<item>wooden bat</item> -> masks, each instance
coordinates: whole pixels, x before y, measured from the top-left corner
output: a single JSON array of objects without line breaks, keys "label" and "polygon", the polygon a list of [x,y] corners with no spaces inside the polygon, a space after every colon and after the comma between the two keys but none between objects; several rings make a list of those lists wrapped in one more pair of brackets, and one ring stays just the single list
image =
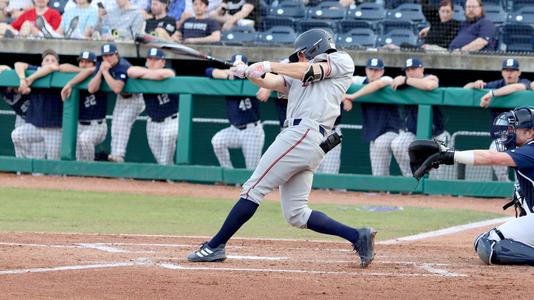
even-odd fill
[{"label": "wooden bat", "polygon": [[202,53],[197,50],[187,46],[173,42],[163,40],[148,34],[136,34],[135,41],[139,43],[145,44],[149,46],[154,47],[173,52],[179,54],[205,60],[218,62],[228,67],[232,67],[233,65],[231,62]]}]

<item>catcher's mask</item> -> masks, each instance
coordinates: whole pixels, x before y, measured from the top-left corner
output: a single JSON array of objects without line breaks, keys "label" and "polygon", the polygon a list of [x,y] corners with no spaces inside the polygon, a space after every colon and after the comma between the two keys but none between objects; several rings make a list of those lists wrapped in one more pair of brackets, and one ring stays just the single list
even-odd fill
[{"label": "catcher's mask", "polygon": [[516,128],[533,128],[534,122],[533,123],[534,113],[534,107],[520,107],[522,108],[517,108],[511,111],[502,113],[498,116],[494,120],[491,132],[491,138],[495,141],[497,150],[501,152],[516,148]]}]

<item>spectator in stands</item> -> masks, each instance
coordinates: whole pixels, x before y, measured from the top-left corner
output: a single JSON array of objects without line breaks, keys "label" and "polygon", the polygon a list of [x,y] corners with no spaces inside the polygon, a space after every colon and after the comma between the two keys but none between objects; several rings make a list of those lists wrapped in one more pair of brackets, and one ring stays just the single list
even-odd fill
[{"label": "spectator in stands", "polygon": [[[178,103],[179,99],[178,94],[170,94],[166,93],[154,94],[149,94],[145,93],[143,96],[145,103],[148,119],[146,129],[149,146],[158,164],[167,165],[173,164],[178,134]],[[152,80],[162,80],[176,76],[173,70],[165,67],[165,56],[162,50],[155,48],[150,48],[147,53],[146,63],[146,67],[131,66],[128,70],[128,76],[131,78],[138,78]]]},{"label": "spectator in stands", "polygon": [[[430,22],[430,26],[423,29],[419,32],[419,37],[424,39],[423,49],[432,50],[447,50],[450,43],[457,34],[460,25],[459,21],[453,19],[454,11],[454,4],[452,0],[441,0],[439,6],[438,15],[439,13],[439,20],[434,17],[427,16],[427,20]],[[428,12],[434,14],[434,9]]]},{"label": "spectator in stands", "polygon": [[145,32],[156,36],[162,39],[171,40],[172,35],[176,32],[176,21],[174,18],[167,15],[167,10],[168,0],[152,0],[151,5],[151,12],[153,17],[146,21]]},{"label": "spectator in stands", "polygon": [[[482,80],[478,80],[467,84],[463,88],[491,89],[480,100],[480,106],[484,108],[488,107],[494,96],[505,96],[518,91],[529,90],[531,89],[531,83],[528,79],[520,78],[521,74],[519,62],[513,58],[508,58],[503,60],[502,64],[501,73],[502,79],[488,82],[487,83]],[[509,181],[508,174],[508,168],[501,166],[491,166],[494,172],[498,181]],[[503,112],[509,111],[509,109],[502,109],[490,108],[491,113],[490,128],[495,118]],[[490,146],[490,150],[496,150],[495,142],[493,141]]]},{"label": "spectator in stands", "polygon": [[143,15],[140,10],[131,4],[130,0],[116,0],[118,6],[117,9],[109,10],[107,8],[99,10],[100,17],[98,26],[100,30],[101,38],[105,40],[134,40],[136,33],[142,33],[143,31],[144,20]]},{"label": "spectator in stands", "polygon": [[[177,28],[181,27],[181,24],[187,19],[195,15],[193,8],[193,0],[185,0],[185,9],[179,20],[177,22]],[[221,5],[222,1],[223,0],[210,0],[209,2],[207,14],[208,12],[208,14],[216,10]]]},{"label": "spectator in stands", "polygon": [[70,8],[66,8],[64,12],[61,24],[57,32],[67,38],[76,38],[78,39],[91,38],[94,30],[98,22],[98,11],[96,7],[90,5],[91,0],[77,0],[75,6]]},{"label": "spectator in stands", "polygon": [[[54,50],[48,49],[42,52],[42,60],[41,67],[34,66],[23,62],[19,62],[15,63],[15,70],[20,80],[19,91],[23,94],[29,94],[30,103],[26,115],[26,124],[15,129],[11,135],[17,157],[26,158],[32,157],[32,144],[44,142],[46,155],[46,159],[55,160],[60,159],[61,131],[63,112],[63,107],[59,89],[50,89],[30,88],[33,82],[37,79],[47,75],[53,71],[73,71],[72,65],[59,65],[59,59],[57,54]],[[25,70],[37,70],[31,76],[26,77]]]},{"label": "spectator in stands", "polygon": [[259,0],[224,0],[216,10],[209,14],[210,17],[220,22],[222,31],[229,31],[234,25],[245,26],[259,26]]},{"label": "spectator in stands", "polygon": [[457,36],[453,39],[449,46],[449,50],[474,51],[492,51],[496,50],[497,31],[495,26],[489,19],[485,18],[482,0],[467,0],[465,4],[465,14],[466,20],[461,23]]},{"label": "spectator in stands", "polygon": [[111,153],[107,159],[114,162],[124,162],[128,142],[132,127],[137,117],[145,108],[141,94],[129,94],[121,93],[128,79],[127,71],[131,64],[120,56],[116,45],[111,43],[106,43],[101,46],[101,50],[102,62],[99,61],[93,73],[94,76],[88,84],[88,89],[89,93],[95,93],[100,90],[100,86],[103,78],[110,88],[117,96],[112,118],[111,133]]},{"label": "spectator in stands", "polygon": [[33,1],[31,0],[9,0],[7,6],[3,9],[3,13],[6,18],[12,19],[16,19],[25,11],[33,7]]},{"label": "spectator in stands", "polygon": [[349,8],[356,5],[355,0],[339,0],[339,4],[343,7],[348,9]]},{"label": "spectator in stands", "polygon": [[172,38],[177,42],[194,43],[208,43],[220,41],[221,36],[220,31],[220,27],[217,21],[206,16],[207,9],[209,1],[207,0],[194,0],[193,5],[195,12],[195,17],[188,18],[182,25]]},{"label": "spectator in stands", "polygon": [[[95,160],[95,146],[101,143],[105,140],[107,133],[107,123],[105,119],[107,107],[107,93],[99,91],[93,94],[85,90],[79,90],[79,106],[77,138],[76,159],[82,161],[91,161]],[[93,52],[83,51],[78,58],[79,73],[66,83],[65,87],[61,90],[61,97],[64,102],[70,97],[73,87],[86,79],[94,72],[97,61],[97,57]]]},{"label": "spectator in stands", "polygon": [[[40,36],[47,32],[57,30],[61,22],[61,14],[55,9],[48,7],[49,0],[34,0],[35,7],[26,10],[13,22],[9,25],[5,23],[0,23],[0,35],[3,35],[7,37],[12,37],[17,34],[22,37],[33,36],[35,37]],[[46,26],[46,29],[42,28]]]},{"label": "spectator in stands", "polygon": [[[389,176],[392,153],[392,141],[399,136],[399,131],[404,128],[398,105],[375,103],[361,103],[362,121],[362,133],[364,141],[369,142],[370,146],[369,151],[370,155],[371,167],[373,176]],[[347,94],[343,100],[344,109],[348,111],[352,110],[352,102],[363,96],[371,94],[388,86],[392,86],[393,80],[390,76],[384,76],[384,62],[379,58],[369,58],[365,70],[366,76],[353,76],[353,84],[364,84],[363,88],[352,94]]]},{"label": "spectator in stands", "polygon": [[[410,166],[408,152],[409,144],[416,139],[417,129],[418,105],[405,105],[404,110],[404,123],[406,127],[399,134],[391,143],[392,150],[401,170],[403,176],[409,177],[413,175]],[[425,74],[423,63],[419,58],[414,57],[406,59],[404,67],[405,75],[401,75],[394,78],[392,85],[393,90],[400,90],[410,87],[426,91],[431,91],[439,87],[439,80],[435,75]],[[432,134],[434,139],[446,144],[450,139],[450,134],[444,129],[443,118],[441,111],[438,107],[433,106],[433,119]],[[441,178],[443,171],[447,168],[441,168],[433,172]]]}]

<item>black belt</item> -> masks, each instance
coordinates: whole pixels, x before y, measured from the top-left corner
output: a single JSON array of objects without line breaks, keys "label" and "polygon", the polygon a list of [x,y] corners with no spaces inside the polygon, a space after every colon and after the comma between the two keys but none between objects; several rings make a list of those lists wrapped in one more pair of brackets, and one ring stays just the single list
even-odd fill
[{"label": "black belt", "polygon": [[232,125],[235,127],[240,130],[242,130],[246,129],[249,124],[254,124],[255,127],[258,123],[258,121],[254,121],[256,122],[245,123],[247,124],[236,125]]},{"label": "black belt", "polygon": [[[283,127],[295,126],[299,125],[301,123],[302,119],[294,119],[292,120],[286,120],[287,126],[285,126]],[[327,133],[326,132],[325,128],[320,125],[319,126],[319,131],[323,136]]]},{"label": "black belt", "polygon": [[157,123],[161,123],[167,119],[168,118],[175,119],[177,118],[177,114],[174,114],[174,115],[160,119],[155,119],[151,118],[151,121]]},{"label": "black belt", "polygon": [[[91,125],[91,121],[79,121],[79,124],[84,125]],[[99,124],[99,125],[103,123],[103,120],[99,120],[98,119],[97,124]]]}]

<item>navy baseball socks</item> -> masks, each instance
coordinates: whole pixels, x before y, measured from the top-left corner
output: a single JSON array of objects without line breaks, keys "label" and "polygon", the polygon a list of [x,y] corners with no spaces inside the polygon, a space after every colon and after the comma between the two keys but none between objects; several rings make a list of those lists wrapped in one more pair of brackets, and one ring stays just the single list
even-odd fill
[{"label": "navy baseball socks", "polygon": [[358,229],[347,226],[332,219],[322,212],[313,210],[307,223],[307,228],[320,233],[338,236],[351,242],[355,251],[359,254],[361,262],[360,263],[360,267],[365,268],[371,263],[374,258],[374,239],[377,232],[371,228],[364,228]]},{"label": "navy baseball socks", "polygon": [[220,230],[209,242],[205,242],[197,251],[190,253],[187,257],[188,260],[192,262],[212,262],[223,261],[227,258],[224,249],[227,242],[240,228],[244,224],[254,215],[259,205],[249,200],[242,198],[240,198],[228,215]]}]

